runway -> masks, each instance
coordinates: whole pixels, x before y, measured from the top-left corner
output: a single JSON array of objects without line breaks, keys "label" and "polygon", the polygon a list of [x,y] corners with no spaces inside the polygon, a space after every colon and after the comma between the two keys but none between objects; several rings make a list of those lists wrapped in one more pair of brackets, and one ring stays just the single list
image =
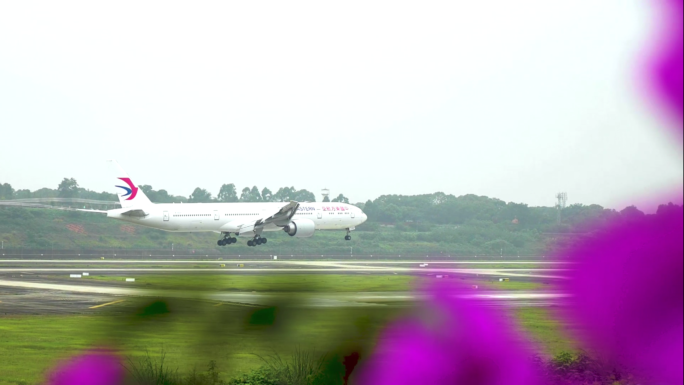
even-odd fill
[{"label": "runway", "polygon": [[[78,293],[82,293],[100,296],[100,302],[116,297],[131,297],[178,298],[198,300],[216,301],[231,304],[238,304],[258,306],[271,306],[282,303],[287,303],[291,306],[308,307],[347,307],[388,306],[394,304],[417,302],[426,300],[427,296],[423,294],[410,292],[373,292],[339,293],[332,292],[316,293],[271,293],[237,292],[226,293],[171,290],[154,290],[101,285],[63,284],[21,281],[15,280],[0,280],[0,287],[10,287],[16,289],[59,292],[68,292],[68,300]],[[523,306],[546,306],[563,297],[560,293],[544,293],[523,291],[517,292],[506,292],[488,291],[476,292],[474,289],[472,293],[460,293],[460,297],[490,301],[492,305]],[[98,301],[85,301],[91,304]]]},{"label": "runway", "polygon": [[[140,298],[161,297],[203,301],[215,305],[229,305],[262,307],[282,303],[297,306],[314,308],[335,307],[406,306],[428,299],[423,294],[411,292],[322,292],[300,293],[270,292],[208,292],[149,289],[118,282],[69,278],[70,274],[87,273],[108,276],[145,276],[154,274],[173,275],[222,275],[251,274],[261,275],[284,274],[412,275],[433,278],[439,277],[485,279],[491,281],[499,277],[506,277],[521,282],[550,282],[564,278],[562,272],[569,267],[566,263],[550,261],[419,261],[391,261],[347,260],[343,261],[285,260],[158,260],[6,259],[0,261],[0,314],[42,314],[87,313],[121,308]],[[475,290],[461,295],[484,301],[494,306],[552,306],[563,296],[551,291],[492,291]]]}]

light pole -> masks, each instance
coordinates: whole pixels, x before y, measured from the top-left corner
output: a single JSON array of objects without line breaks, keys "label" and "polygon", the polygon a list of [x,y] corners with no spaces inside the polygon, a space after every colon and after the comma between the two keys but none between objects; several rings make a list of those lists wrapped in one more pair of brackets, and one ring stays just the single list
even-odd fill
[{"label": "light pole", "polygon": [[353,256],[353,248],[354,247],[350,246],[350,256]]}]

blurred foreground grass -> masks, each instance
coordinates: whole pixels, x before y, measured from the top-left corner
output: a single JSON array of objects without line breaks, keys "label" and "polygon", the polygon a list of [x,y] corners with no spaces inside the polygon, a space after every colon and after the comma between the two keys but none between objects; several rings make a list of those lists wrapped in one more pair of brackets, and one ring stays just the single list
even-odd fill
[{"label": "blurred foreground grass", "polygon": [[[298,307],[296,291],[383,291],[410,290],[415,282],[413,277],[386,275],[363,276],[345,275],[280,275],[258,276],[199,275],[195,276],[147,276],[135,283],[183,290],[190,289],[276,291],[293,293],[286,301],[267,309],[201,300],[177,299],[128,298],[123,302],[94,310],[92,315],[36,316],[6,316],[0,319],[0,384],[34,384],[42,381],[46,372],[59,361],[83,350],[99,346],[114,346],[124,355],[141,357],[147,354],[158,355],[162,348],[166,353],[166,364],[184,373],[196,368],[202,371],[210,360],[215,360],[223,378],[228,379],[260,367],[263,363],[257,356],[279,355],[287,359],[298,348],[315,349],[321,352],[338,352],[347,348],[369,353],[378,332],[392,319],[415,311],[414,307],[306,308]],[[509,313],[538,341],[543,353],[554,354],[572,348],[572,342],[565,336],[563,325],[553,319],[549,311],[538,308],[520,308]]]}]

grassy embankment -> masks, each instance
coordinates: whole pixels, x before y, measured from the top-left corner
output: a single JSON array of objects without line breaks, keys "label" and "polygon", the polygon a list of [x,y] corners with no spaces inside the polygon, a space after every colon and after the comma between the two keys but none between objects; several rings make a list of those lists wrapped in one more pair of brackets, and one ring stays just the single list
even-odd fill
[{"label": "grassy embankment", "polygon": [[400,227],[383,227],[376,224],[363,224],[355,231],[351,241],[343,240],[344,232],[336,231],[329,232],[323,231],[308,239],[293,238],[282,232],[268,233],[269,242],[256,248],[246,246],[244,242],[224,247],[216,247],[218,236],[214,233],[171,233],[129,224],[108,218],[101,214],[43,209],[0,208],[0,239],[4,240],[6,248],[22,249],[71,250],[87,249],[114,250],[144,249],[151,250],[170,250],[172,243],[177,251],[185,255],[201,248],[203,253],[238,255],[334,255],[349,256],[353,250],[354,255],[385,255],[420,256],[428,254],[435,255],[499,255],[501,251],[507,256],[543,255],[548,240],[535,231],[526,231],[511,229],[503,225],[480,227],[476,225],[451,226],[435,225],[424,231]]},{"label": "grassy embankment", "polygon": [[[333,352],[345,347],[354,346],[369,350],[376,334],[386,322],[411,310],[382,307],[355,309],[334,308],[304,309],[284,303],[275,310],[198,301],[174,300],[153,303],[151,299],[129,299],[125,302],[96,310],[90,315],[68,316],[21,316],[0,318],[0,384],[31,384],[40,382],[46,370],[61,358],[97,345],[114,345],[125,355],[142,356],[147,349],[154,355],[163,347],[167,354],[167,363],[182,370],[203,369],[209,360],[216,360],[226,379],[261,366],[262,362],[255,354],[268,355],[277,352],[286,357],[298,346]],[[248,290],[289,292],[314,291],[377,291],[410,290],[413,278],[401,276],[364,276],[324,275],[320,276],[235,276],[227,282],[224,276],[202,276],[180,280],[173,276],[176,289]],[[552,354],[572,348],[572,342],[565,337],[562,325],[551,318],[548,310],[532,308],[517,309],[511,315],[537,340],[545,353]],[[147,277],[163,288],[169,282],[168,277]]]}]

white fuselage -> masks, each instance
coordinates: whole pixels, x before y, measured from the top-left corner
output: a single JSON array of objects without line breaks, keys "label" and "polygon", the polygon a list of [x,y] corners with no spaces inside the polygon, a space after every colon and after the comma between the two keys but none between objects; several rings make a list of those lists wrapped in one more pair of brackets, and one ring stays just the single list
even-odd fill
[{"label": "white fuselage", "polygon": [[[140,216],[121,215],[129,209],[121,209],[111,210],[106,213],[108,217],[166,231],[181,232],[226,232],[235,233],[240,231],[238,226],[250,221],[268,217],[279,210],[286,203],[280,202],[267,203],[197,203],[175,204],[153,204],[141,207],[146,215]],[[315,223],[315,230],[335,230],[352,229],[366,221],[367,217],[358,207],[349,204],[330,202],[315,202],[311,203],[300,203],[297,211],[291,220],[308,219]],[[264,225],[263,231],[282,231],[282,227],[271,224]]]}]

